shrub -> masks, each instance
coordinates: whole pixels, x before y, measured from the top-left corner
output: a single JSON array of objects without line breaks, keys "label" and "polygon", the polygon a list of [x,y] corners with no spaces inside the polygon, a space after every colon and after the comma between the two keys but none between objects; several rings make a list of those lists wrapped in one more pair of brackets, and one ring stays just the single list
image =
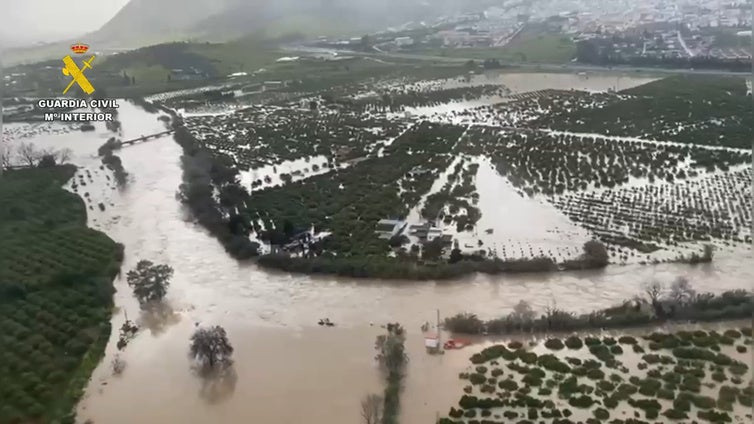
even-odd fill
[{"label": "shrub", "polygon": [[584,409],[589,408],[594,404],[594,400],[590,396],[586,395],[582,395],[577,397],[571,397],[569,400],[569,404],[570,406]]},{"label": "shrub", "polygon": [[711,337],[704,335],[706,336],[698,336],[694,335],[696,336],[692,339],[692,342],[695,346],[700,347],[708,347],[712,346],[716,344],[716,340]]},{"label": "shrub", "polygon": [[724,372],[718,371],[711,373],[711,377],[714,381],[719,382],[723,382],[727,380],[727,378]]},{"label": "shrub", "polygon": [[686,412],[675,409],[669,409],[663,412],[663,416],[673,420],[687,419],[688,417],[687,413]]},{"label": "shrub", "polygon": [[583,366],[588,369],[597,369],[602,367],[601,363],[592,359],[588,359],[583,362]]},{"label": "shrub", "polygon": [[742,335],[740,332],[734,329],[731,329],[727,330],[722,334],[726,337],[728,337],[734,339],[739,339]]},{"label": "shrub", "polygon": [[563,417],[567,418],[571,416],[572,415],[572,411],[569,409],[567,408],[562,411],[562,413]]},{"label": "shrub", "polygon": [[603,401],[603,405],[607,408],[613,409],[617,407],[619,403],[619,401],[613,396],[606,396]]},{"label": "shrub", "polygon": [[480,352],[471,356],[471,362],[475,364],[479,364],[499,358],[511,353],[505,346],[501,345],[494,345],[484,349]]},{"label": "shrub", "polygon": [[469,381],[474,385],[480,385],[485,383],[487,379],[486,378],[483,374],[476,373],[472,373],[469,377]]},{"label": "shrub", "polygon": [[499,388],[508,391],[516,391],[519,387],[517,382],[514,380],[510,379],[506,379],[499,382],[498,385]]},{"label": "shrub", "polygon": [[593,411],[595,418],[601,421],[604,421],[610,418],[610,414],[606,409],[602,408],[598,408]]},{"label": "shrub", "polygon": [[463,417],[463,413],[464,413],[462,409],[456,409],[453,407],[451,407],[448,415],[453,418],[459,418]]},{"label": "shrub", "polygon": [[733,345],[735,342],[736,341],[732,338],[725,336],[721,336],[719,337],[718,338],[718,343],[725,345]]},{"label": "shrub", "polygon": [[684,390],[691,392],[698,393],[700,390],[701,383],[699,379],[695,377],[691,376],[686,376],[683,381],[679,386],[679,389]]},{"label": "shrub", "polygon": [[508,419],[511,420],[516,418],[520,415],[516,412],[511,410],[507,410],[503,412],[503,416]]},{"label": "shrub", "polygon": [[582,367],[576,367],[571,370],[571,372],[573,375],[581,377],[586,375],[588,371],[586,368]]},{"label": "shrub", "polygon": [[591,337],[586,337],[584,340],[584,344],[588,346],[594,346],[599,345],[601,344],[601,340],[599,338]]},{"label": "shrub", "polygon": [[499,376],[504,374],[504,372],[502,369],[498,368],[495,368],[491,370],[491,375],[494,377],[499,377]]},{"label": "shrub", "polygon": [[476,417],[476,413],[477,413],[476,409],[469,409],[464,412],[464,417],[467,418],[472,418]]},{"label": "shrub", "polygon": [[738,345],[737,347],[736,345],[736,349],[738,353],[746,353],[747,351],[747,347],[742,345]]},{"label": "shrub", "polygon": [[730,366],[729,369],[732,374],[738,376],[744,375],[748,371],[748,367],[749,366],[744,363],[738,362]]},{"label": "shrub", "polygon": [[612,356],[608,347],[603,345],[594,345],[589,348],[590,353],[591,353],[596,357],[602,360],[613,357]]},{"label": "shrub", "polygon": [[603,371],[599,369],[589,369],[586,374],[587,378],[588,378],[592,380],[601,380],[603,379],[605,375]]},{"label": "shrub", "polygon": [[538,365],[548,370],[559,373],[568,373],[572,370],[569,366],[554,355],[550,354],[546,354],[540,356],[537,361]]},{"label": "shrub", "polygon": [[742,334],[743,335],[747,337],[752,337],[752,336],[754,333],[750,327],[744,327],[739,329]]},{"label": "shrub", "polygon": [[616,344],[617,343],[615,339],[611,337],[607,337],[603,338],[603,344],[604,344],[608,346],[612,346]]},{"label": "shrub", "polygon": [[623,349],[618,345],[614,345],[610,347],[610,352],[615,355],[618,355],[623,353]]},{"label": "shrub", "polygon": [[477,373],[481,374],[485,374],[487,371],[488,370],[487,367],[483,366],[478,366],[474,369],[476,369]]},{"label": "shrub", "polygon": [[538,392],[538,395],[541,396],[549,396],[552,394],[552,390],[548,388],[540,388]]},{"label": "shrub", "polygon": [[518,356],[521,361],[526,364],[530,365],[536,363],[537,359],[537,357],[536,353],[519,350],[518,352]]},{"label": "shrub", "polygon": [[661,407],[660,403],[654,399],[641,399],[637,400],[629,399],[629,404],[634,407],[646,411],[650,410],[654,410],[658,411]]},{"label": "shrub", "polygon": [[529,386],[538,387],[542,385],[542,379],[535,376],[531,374],[528,374],[523,377],[522,382],[527,385]]},{"label": "shrub", "polygon": [[576,350],[580,349],[583,347],[583,343],[581,339],[579,337],[575,336],[569,336],[565,341],[565,346],[569,348],[569,349]]},{"label": "shrub", "polygon": [[648,344],[650,350],[655,351],[662,349],[662,345],[656,342],[650,342],[649,345]]},{"label": "shrub", "polygon": [[638,391],[638,389],[635,385],[631,384],[623,383],[624,384],[620,384],[617,388],[616,391],[626,397],[628,397],[634,394]]},{"label": "shrub", "polygon": [[631,346],[634,353],[640,354],[645,352],[644,348],[637,344],[635,344]]},{"label": "shrub", "polygon": [[673,390],[669,390],[664,388],[659,388],[657,391],[657,397],[661,399],[669,400],[673,400],[675,398],[675,394]]},{"label": "shrub", "polygon": [[530,420],[534,420],[538,419],[539,415],[537,409],[533,408],[529,408],[528,411],[527,416]]},{"label": "shrub", "polygon": [[687,412],[690,411],[691,403],[691,396],[686,393],[680,393],[673,401],[673,407],[675,410]]},{"label": "shrub", "polygon": [[564,346],[563,342],[559,339],[554,338],[552,339],[548,339],[545,343],[545,347],[552,350],[561,350],[565,347]]},{"label": "shrub", "polygon": [[714,423],[727,423],[732,421],[731,417],[727,413],[723,412],[719,413],[715,411],[698,411],[697,416],[698,418]]},{"label": "shrub", "polygon": [[574,365],[581,365],[581,359],[568,357],[566,360],[569,364]]},{"label": "shrub", "polygon": [[518,341],[510,341],[507,346],[508,346],[508,348],[515,351],[516,350],[523,348],[523,346],[522,342]]},{"label": "shrub", "polygon": [[637,340],[633,337],[629,336],[621,336],[618,340],[619,343],[622,344],[635,345],[637,344]]},{"label": "shrub", "polygon": [[662,384],[659,380],[648,378],[642,381],[639,387],[639,393],[643,395],[648,397],[655,396],[656,392],[661,388]]},{"label": "shrub", "polygon": [[610,392],[614,390],[615,389],[615,385],[611,382],[606,380],[601,380],[596,383],[597,387],[601,390],[605,392]]},{"label": "shrub", "polygon": [[706,396],[696,395],[691,395],[691,401],[697,408],[702,409],[710,409],[715,407],[716,403],[714,399],[710,397]]}]

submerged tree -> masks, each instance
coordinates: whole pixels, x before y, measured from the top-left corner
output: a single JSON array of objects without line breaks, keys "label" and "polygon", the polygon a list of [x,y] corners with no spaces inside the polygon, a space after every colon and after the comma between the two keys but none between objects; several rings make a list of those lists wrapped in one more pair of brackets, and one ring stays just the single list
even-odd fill
[{"label": "submerged tree", "polygon": [[140,260],[135,269],[127,273],[127,283],[133,290],[134,294],[139,302],[142,309],[144,309],[155,303],[161,302],[167,294],[167,290],[174,271],[172,267],[162,264],[155,265],[151,261],[145,260]]},{"label": "submerged tree", "polygon": [[375,394],[371,394],[364,397],[361,401],[361,415],[363,424],[378,424],[381,422],[383,407],[383,400],[381,396]]},{"label": "submerged tree", "polygon": [[198,328],[191,338],[190,353],[191,358],[197,361],[206,369],[210,369],[225,368],[232,364],[232,356],[234,349],[230,343],[224,328],[220,326],[215,326],[208,328]]},{"label": "submerged tree", "polygon": [[684,277],[678,277],[671,285],[669,297],[675,302],[680,305],[684,305],[692,301],[696,296],[696,291],[692,287],[689,281]]}]

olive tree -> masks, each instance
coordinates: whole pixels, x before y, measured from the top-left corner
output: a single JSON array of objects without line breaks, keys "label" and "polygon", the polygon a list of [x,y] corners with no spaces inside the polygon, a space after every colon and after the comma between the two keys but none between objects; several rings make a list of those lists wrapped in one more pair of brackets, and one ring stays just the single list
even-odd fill
[{"label": "olive tree", "polygon": [[383,400],[381,396],[374,394],[370,394],[361,399],[361,415],[363,424],[378,424],[381,422],[383,407]]},{"label": "olive tree", "polygon": [[226,331],[222,326],[215,326],[213,327],[197,329],[191,337],[190,352],[190,357],[199,363],[205,369],[209,369],[226,368],[232,364],[232,356],[234,349],[229,341]]},{"label": "olive tree", "polygon": [[142,260],[137,263],[136,269],[127,272],[127,283],[133,290],[134,294],[139,302],[143,310],[154,304],[162,301],[166,295],[174,271],[172,267],[162,264],[155,264],[148,260]]}]

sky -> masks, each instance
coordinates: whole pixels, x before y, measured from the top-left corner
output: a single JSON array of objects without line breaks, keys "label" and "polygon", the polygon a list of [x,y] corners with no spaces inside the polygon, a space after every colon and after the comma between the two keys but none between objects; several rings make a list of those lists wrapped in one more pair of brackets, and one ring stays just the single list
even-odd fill
[{"label": "sky", "polygon": [[129,0],[0,0],[0,45],[8,46],[45,41],[55,41],[83,34],[97,29],[112,18]]}]

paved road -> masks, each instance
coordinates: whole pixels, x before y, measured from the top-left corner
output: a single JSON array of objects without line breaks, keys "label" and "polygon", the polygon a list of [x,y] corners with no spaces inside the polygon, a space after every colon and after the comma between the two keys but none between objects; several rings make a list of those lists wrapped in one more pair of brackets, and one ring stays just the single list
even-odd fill
[{"label": "paved road", "polygon": [[[749,76],[752,72],[737,72],[721,70],[699,69],[683,69],[665,68],[622,66],[605,67],[571,62],[564,64],[545,64],[506,62],[505,66],[528,70],[562,72],[637,72],[663,74],[701,74],[718,75]],[[334,50],[296,46],[295,50],[303,52],[317,53],[319,54],[336,52],[340,55],[377,57],[401,59],[422,60],[449,63],[465,63],[471,60],[479,62],[480,58],[466,58],[399,53],[390,52],[372,53],[342,50]]]}]

